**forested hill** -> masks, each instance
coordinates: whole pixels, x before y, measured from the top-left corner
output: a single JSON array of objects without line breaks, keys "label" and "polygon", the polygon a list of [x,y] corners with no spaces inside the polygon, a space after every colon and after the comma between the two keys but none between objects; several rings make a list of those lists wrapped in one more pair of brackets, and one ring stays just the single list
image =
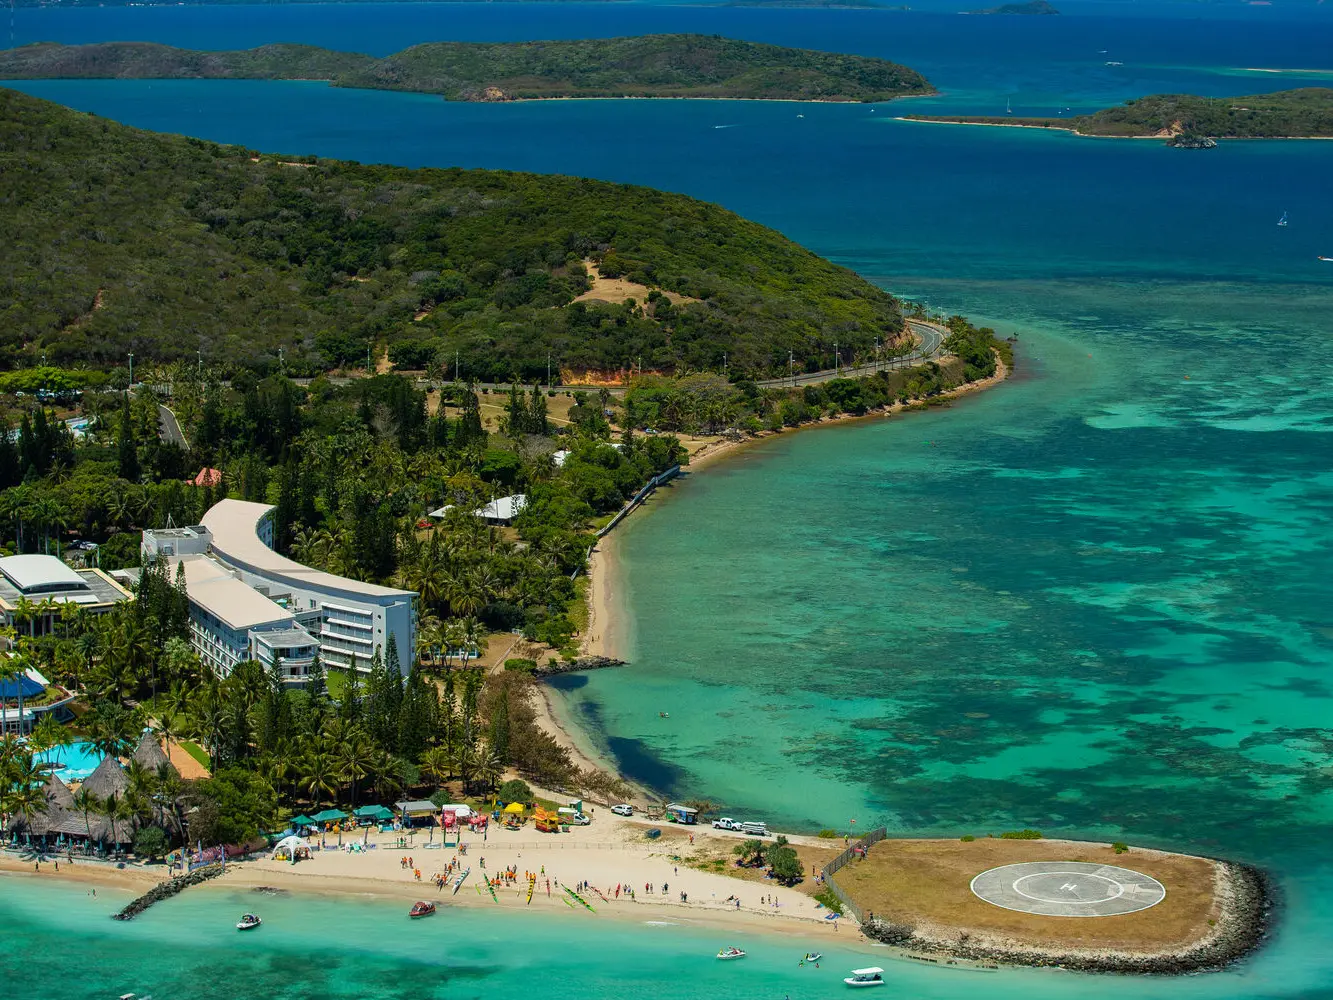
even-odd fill
[{"label": "forested hill", "polygon": [[1069,118],[1036,118],[983,116],[904,116],[913,120],[950,122],[965,124],[997,124],[1065,129],[1090,136],[1159,137],[1174,140],[1190,137],[1213,138],[1282,138],[1333,137],[1333,88],[1306,88],[1249,96],[1213,98],[1173,94],[1145,96],[1093,114]]},{"label": "forested hill", "polygon": [[1075,120],[1077,132],[1093,135],[1152,135],[1160,133],[1189,133],[1217,138],[1255,138],[1333,136],[1333,88],[1306,88],[1251,96],[1208,98],[1191,95],[1151,95]]},{"label": "forested hill", "polygon": [[[288,373],[309,372],[364,358],[368,342],[413,340],[460,357],[474,379],[544,376],[548,358],[563,369],[610,371],[637,364],[646,370],[721,369],[724,352],[733,372],[786,373],[791,350],[799,367],[819,368],[839,342],[844,362],[903,328],[897,301],[850,271],[822,259],[773,231],[712,205],[672,193],[571,177],[460,169],[416,169],[273,157],[193,139],[139,130],[0,88],[0,353],[0,370],[46,355],[51,362],[117,362],[132,350],[140,361],[196,357],[221,366],[272,359],[284,347]],[[585,260],[648,287],[637,304],[572,301],[589,286]]]},{"label": "forested hill", "polygon": [[307,46],[283,44],[230,52],[191,51],[152,43],[117,42],[70,46],[44,42],[0,52],[0,79],[75,78],[220,78],[328,80],[336,86],[434,93],[451,100],[488,101],[566,97],[676,97],[801,100],[874,101],[933,92],[929,82],[914,70],[880,59],[784,47],[704,35],[674,34],[586,40],[500,43],[433,43],[418,45],[382,59]]}]

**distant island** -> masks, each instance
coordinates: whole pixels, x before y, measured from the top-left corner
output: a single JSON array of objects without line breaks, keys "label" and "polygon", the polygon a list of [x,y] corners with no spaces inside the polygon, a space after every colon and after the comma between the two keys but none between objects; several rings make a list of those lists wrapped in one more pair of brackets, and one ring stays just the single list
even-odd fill
[{"label": "distant island", "polygon": [[778,46],[695,34],[667,34],[606,39],[502,43],[428,43],[382,58],[303,45],[278,44],[240,51],[196,51],[143,42],[116,42],[81,45],[36,43],[0,52],[0,79],[231,79],[320,80],[341,87],[434,93],[452,101],[503,101],[560,98],[711,98],[810,101],[879,102],[902,96],[934,93],[930,83],[917,71],[885,60]]},{"label": "distant island", "polygon": [[1021,3],[1010,3],[990,8],[967,11],[964,13],[987,15],[1056,15],[1061,12],[1046,0],[1031,0],[1031,2]]},{"label": "distant island", "polygon": [[1168,145],[1180,148],[1211,148],[1224,139],[1333,138],[1333,88],[1304,88],[1264,94],[1225,98],[1209,98],[1192,95],[1151,95],[1088,115],[1066,118],[994,116],[902,116],[907,120],[979,125],[995,125],[1061,129],[1085,136],[1164,139]]}]

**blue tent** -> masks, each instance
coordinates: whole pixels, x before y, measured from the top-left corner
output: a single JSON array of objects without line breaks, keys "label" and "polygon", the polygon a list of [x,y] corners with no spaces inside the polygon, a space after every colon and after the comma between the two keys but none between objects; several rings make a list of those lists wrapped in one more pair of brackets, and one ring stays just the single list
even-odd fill
[{"label": "blue tent", "polygon": [[25,675],[21,675],[13,680],[0,681],[0,699],[18,699],[21,690],[22,697],[26,699],[41,695],[45,689],[42,684]]}]

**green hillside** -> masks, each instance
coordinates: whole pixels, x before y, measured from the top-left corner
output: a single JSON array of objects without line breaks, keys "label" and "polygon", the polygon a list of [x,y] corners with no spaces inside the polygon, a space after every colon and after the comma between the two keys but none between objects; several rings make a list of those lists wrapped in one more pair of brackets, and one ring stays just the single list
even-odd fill
[{"label": "green hillside", "polygon": [[1306,88],[1250,96],[1213,98],[1173,94],[1145,96],[1093,114],[1067,118],[1033,118],[1006,116],[939,116],[907,115],[908,120],[1055,128],[1092,136],[1161,137],[1176,143],[1189,138],[1288,138],[1333,137],[1333,88]]},{"label": "green hillside", "polygon": [[[883,291],[762,226],[687,196],[578,178],[460,169],[416,169],[273,157],[189,138],[150,133],[0,88],[0,362],[0,370],[25,365],[45,354],[52,363],[117,363],[131,350],[142,360],[194,359],[197,350],[213,365],[272,360],[281,346],[291,374],[363,359],[369,342],[416,341],[428,353],[457,351],[473,378],[545,375],[548,355],[565,370],[720,369],[724,351],[733,372],[786,373],[790,350],[801,367],[817,368],[839,342],[844,361],[902,330],[898,303]],[[584,260],[649,287],[638,303],[573,302],[588,285]]]},{"label": "green hillside", "polygon": [[190,51],[152,43],[119,42],[72,46],[44,42],[0,52],[0,79],[77,78],[222,78],[327,80],[338,86],[436,93],[450,100],[481,101],[567,97],[674,97],[866,101],[883,101],[898,96],[933,92],[925,78],[911,69],[880,59],[797,49],[702,35],[674,34],[586,40],[501,43],[433,43],[418,45],[382,59],[300,45],[282,44],[235,52]]}]

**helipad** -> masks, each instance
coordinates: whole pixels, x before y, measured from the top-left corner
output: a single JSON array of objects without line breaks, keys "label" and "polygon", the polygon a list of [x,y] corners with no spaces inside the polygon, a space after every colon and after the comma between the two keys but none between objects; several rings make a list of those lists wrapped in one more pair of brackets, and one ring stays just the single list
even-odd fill
[{"label": "helipad", "polygon": [[976,876],[971,883],[973,893],[988,903],[1007,909],[1041,915],[1065,917],[1097,917],[1131,913],[1154,906],[1165,898],[1166,888],[1154,878],[1128,869],[1085,862],[1042,861],[1008,865],[990,869]]}]

